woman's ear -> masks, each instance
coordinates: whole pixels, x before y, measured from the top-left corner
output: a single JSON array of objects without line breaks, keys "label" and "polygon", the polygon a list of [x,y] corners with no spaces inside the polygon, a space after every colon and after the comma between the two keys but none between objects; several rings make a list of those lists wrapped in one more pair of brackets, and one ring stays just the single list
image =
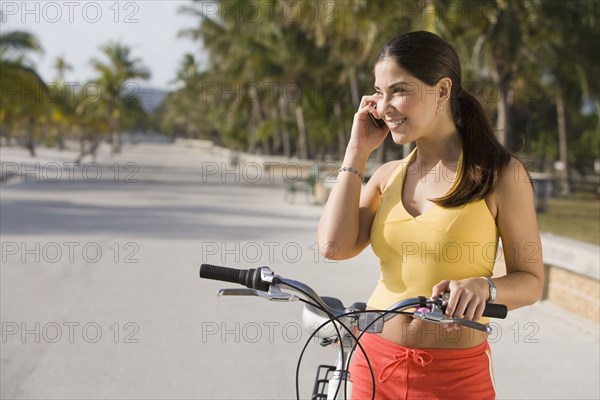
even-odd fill
[{"label": "woman's ear", "polygon": [[452,81],[451,79],[447,77],[442,77],[437,83],[437,87],[438,101],[439,103],[443,103],[449,100],[451,92],[452,85]]}]

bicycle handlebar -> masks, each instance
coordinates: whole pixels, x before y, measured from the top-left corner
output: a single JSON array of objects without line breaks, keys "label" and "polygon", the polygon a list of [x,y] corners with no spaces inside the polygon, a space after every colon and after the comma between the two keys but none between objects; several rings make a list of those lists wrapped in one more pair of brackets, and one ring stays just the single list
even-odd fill
[{"label": "bicycle handlebar", "polygon": [[502,319],[506,318],[508,310],[506,305],[501,304],[487,303],[486,304],[485,308],[483,312],[483,316],[488,317]]},{"label": "bicycle handlebar", "polygon": [[306,295],[314,301],[329,314],[336,316],[343,313],[344,309],[335,308],[322,299],[313,289],[301,282],[289,279],[285,279],[278,276],[272,276],[272,282],[262,280],[262,268],[272,273],[268,267],[264,267],[244,270],[208,264],[201,264],[199,275],[202,278],[240,284],[250,289],[254,289],[265,292],[269,290],[271,283],[278,284],[282,284],[294,290]]},{"label": "bicycle handlebar", "polygon": [[[411,315],[415,318],[441,324],[454,323],[491,334],[492,329],[489,325],[462,318],[445,317],[446,301],[442,295],[435,299],[421,296],[402,300],[393,305],[387,310],[367,310],[366,303],[356,303],[346,308],[341,301],[335,298],[322,297],[306,284],[276,275],[267,267],[251,269],[238,269],[202,263],[199,273],[201,278],[228,282],[244,286],[248,289],[221,289],[218,295],[250,295],[273,300],[299,300],[304,302],[303,321],[305,327],[319,327],[314,330],[301,353],[296,370],[296,398],[300,399],[298,382],[300,363],[305,350],[313,337],[320,338],[323,347],[337,342],[339,348],[336,366],[327,367],[334,371],[332,378],[327,380],[327,392],[319,391],[317,385],[313,392],[313,398],[322,398],[326,392],[328,397],[338,399],[338,393],[343,387],[344,393],[351,382],[346,381],[348,377],[347,368],[349,359],[357,346],[363,352],[370,369],[371,364],[360,342],[360,337],[367,332],[375,333],[382,332],[384,322],[398,314]],[[487,303],[483,313],[484,317],[505,318],[508,310],[505,305]],[[301,298],[280,289],[283,287],[301,293]],[[371,369],[373,400],[375,397],[375,378]],[[317,384],[321,386],[323,381],[317,373]]]},{"label": "bicycle handlebar", "polygon": [[264,291],[268,290],[269,284],[261,279],[260,268],[243,270],[207,264],[202,264],[200,270],[199,274],[201,278],[222,281],[239,284],[247,287],[248,288],[260,290]]},{"label": "bicycle handlebar", "polygon": [[[261,278],[261,269],[266,267],[245,270],[207,264],[202,264],[200,268],[199,274],[201,278],[222,281],[239,284],[251,289],[264,291],[268,291],[271,282],[266,281]],[[482,316],[502,319],[507,316],[507,307],[501,304],[487,303]],[[296,286],[301,284],[303,291],[310,290],[311,294],[316,296],[319,303],[325,305],[319,296],[309,287],[299,282],[275,277],[272,283],[288,283],[288,286],[298,289]],[[330,310],[327,311],[333,311],[328,305],[324,306]],[[334,315],[342,310],[335,310]]]}]

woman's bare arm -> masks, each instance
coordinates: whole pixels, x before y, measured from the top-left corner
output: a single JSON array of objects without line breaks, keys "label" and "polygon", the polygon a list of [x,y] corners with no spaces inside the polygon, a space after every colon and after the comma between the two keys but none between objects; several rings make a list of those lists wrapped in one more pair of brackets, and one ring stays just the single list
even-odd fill
[{"label": "woman's bare arm", "polygon": [[[360,179],[354,174],[345,172],[338,175],[338,180],[333,189],[323,211],[319,224],[317,236],[322,255],[328,258],[340,260],[350,258],[360,253],[370,243],[370,230],[383,188],[398,161],[393,161],[383,165],[376,171],[363,188]],[[355,165],[364,168],[356,158],[349,157],[347,152],[343,165]]]},{"label": "woman's bare arm", "polygon": [[[379,200],[381,175],[386,169],[382,166],[368,182],[362,191],[362,182],[359,176],[351,172],[340,172],[336,183],[325,206],[319,223],[317,235],[321,254],[326,258],[335,259],[346,259],[354,256],[364,249],[369,243],[369,233],[371,225]],[[375,96],[363,96],[359,109],[354,117],[351,135],[342,166],[351,168],[364,173],[368,158],[373,151],[379,147],[389,132],[387,126],[379,128],[372,123],[368,115],[370,111],[376,117],[380,117],[375,108],[376,100]]]},{"label": "woman's bare arm", "polygon": [[534,204],[533,190],[525,168],[519,161],[513,159],[500,179],[496,193],[496,199],[498,210],[496,220],[501,237],[507,272],[506,276],[494,279],[498,293],[497,302],[508,305],[509,310],[532,304],[540,299],[544,284],[544,274],[541,243]]}]

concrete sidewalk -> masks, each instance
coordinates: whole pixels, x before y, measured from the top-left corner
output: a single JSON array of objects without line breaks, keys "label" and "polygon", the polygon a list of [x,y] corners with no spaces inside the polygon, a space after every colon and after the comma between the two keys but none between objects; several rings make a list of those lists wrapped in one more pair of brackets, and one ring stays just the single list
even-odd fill
[{"label": "concrete sidewalk", "polygon": [[[224,165],[225,160],[197,149],[144,144],[127,148],[120,156],[100,160],[101,177],[82,166],[57,181],[43,175],[23,183],[18,176],[0,185],[0,206],[2,258],[0,273],[2,336],[0,362],[0,398],[8,399],[295,399],[294,379],[297,360],[308,335],[300,326],[301,304],[277,304],[256,298],[216,298],[215,291],[228,285],[198,279],[198,266],[204,262],[246,268],[268,265],[278,274],[305,282],[321,294],[338,297],[346,303],[367,299],[378,277],[378,262],[370,249],[345,262],[329,262],[319,256],[316,245],[316,228],[322,207],[307,204],[300,195],[293,206],[283,201],[284,187],[252,172]],[[507,320],[499,322],[491,339],[498,399],[600,399],[600,327],[567,313],[546,302],[512,312]],[[300,369],[302,398],[309,398],[316,364],[334,362],[334,350],[311,344]],[[15,161],[28,159],[24,151],[1,148],[0,159]],[[45,151],[42,164],[67,158]]]}]

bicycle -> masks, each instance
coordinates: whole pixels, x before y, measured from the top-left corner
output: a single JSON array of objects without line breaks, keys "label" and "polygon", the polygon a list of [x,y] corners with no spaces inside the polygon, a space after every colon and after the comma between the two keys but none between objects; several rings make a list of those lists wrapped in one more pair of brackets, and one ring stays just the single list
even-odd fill
[{"label": "bicycle", "polygon": [[[447,302],[443,295],[433,299],[421,296],[400,301],[385,310],[366,310],[366,303],[357,302],[348,307],[344,306],[341,300],[332,297],[320,296],[306,284],[276,275],[267,267],[243,270],[208,264],[202,264],[199,273],[201,278],[240,284],[247,288],[231,288],[221,289],[217,292],[217,296],[255,296],[274,301],[293,301],[298,300],[305,303],[302,314],[303,325],[309,330],[317,326],[307,341],[300,355],[296,371],[296,398],[300,400],[299,389],[299,370],[302,358],[308,345],[314,337],[319,338],[321,346],[339,345],[337,360],[335,365],[318,365],[311,400],[335,400],[349,398],[353,386],[348,371],[349,362],[352,354],[358,346],[365,356],[370,368],[370,363],[359,341],[360,337],[365,333],[380,333],[386,321],[398,314],[411,315],[416,318],[429,322],[443,324],[452,323],[491,333],[493,329],[488,325],[461,318],[449,318],[444,315]],[[487,304],[483,316],[495,318],[505,318],[507,314],[507,306],[499,304]],[[372,398],[375,398],[375,378],[371,370],[372,388]],[[287,288],[302,294],[305,298],[292,293],[284,292],[281,288]]]}]

